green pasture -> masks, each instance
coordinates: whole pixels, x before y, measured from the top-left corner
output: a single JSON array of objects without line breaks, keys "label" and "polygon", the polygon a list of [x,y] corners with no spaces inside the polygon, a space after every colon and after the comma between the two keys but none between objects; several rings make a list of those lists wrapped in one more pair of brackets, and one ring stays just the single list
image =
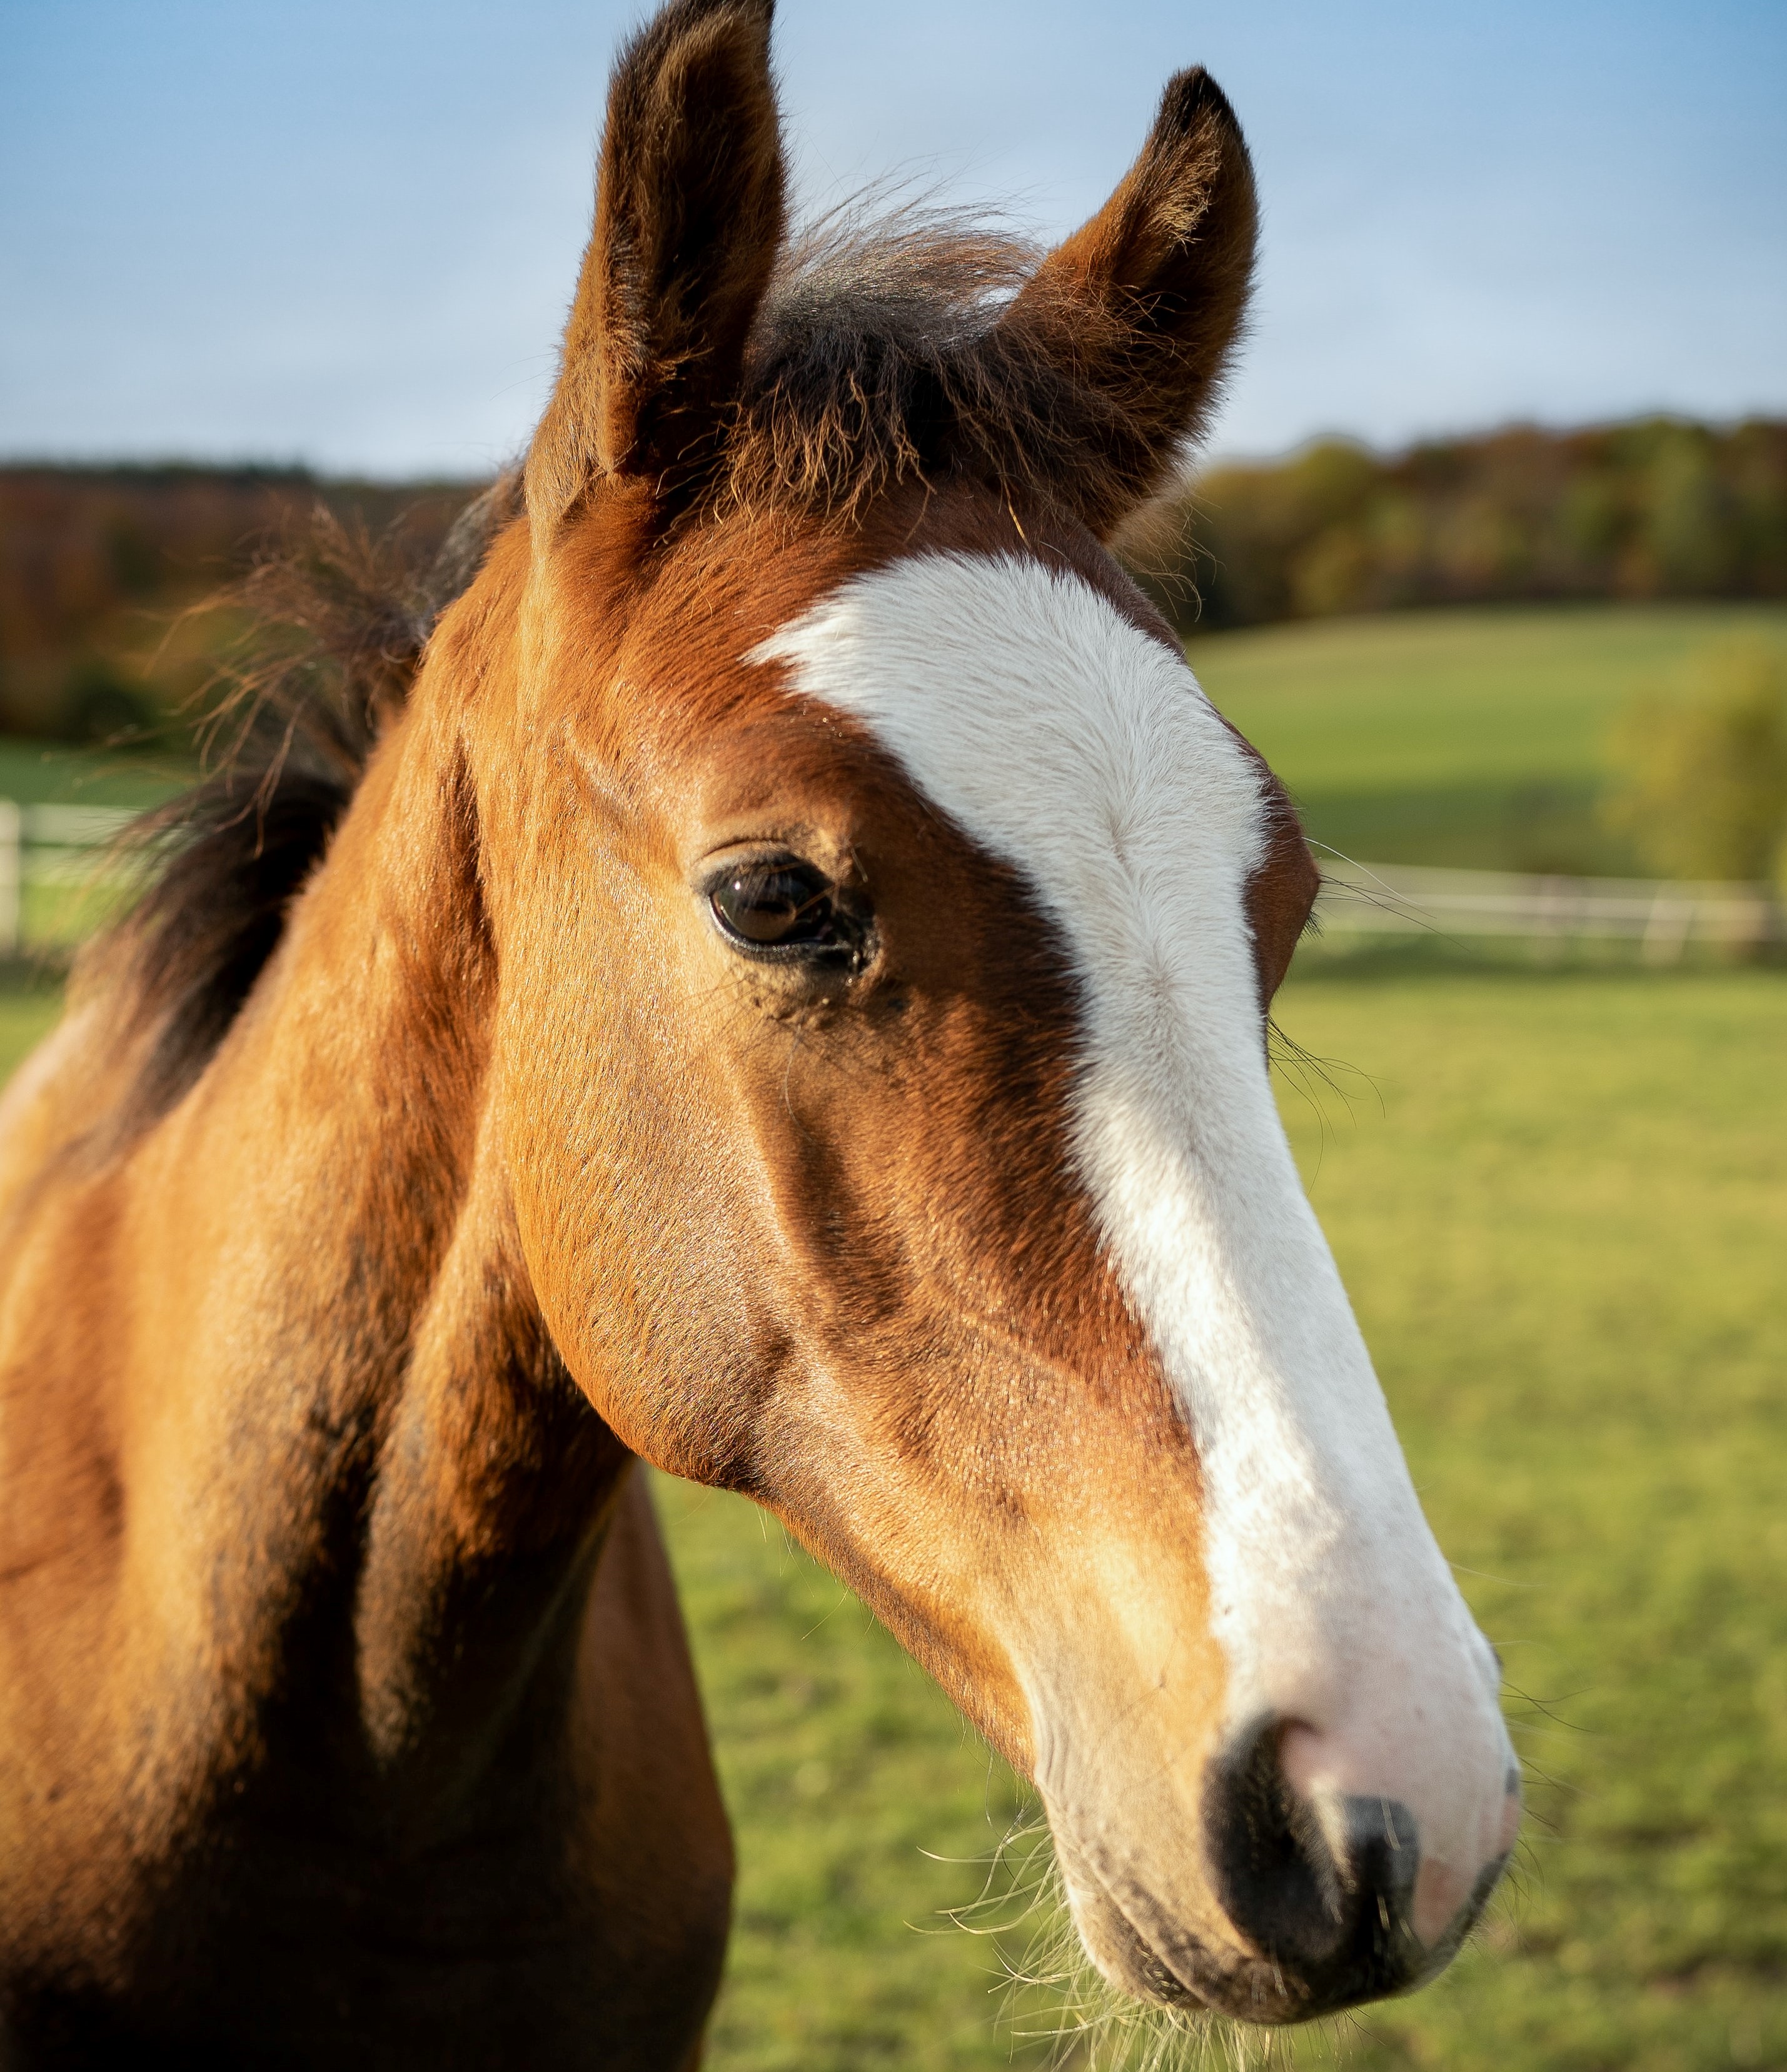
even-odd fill
[{"label": "green pasture", "polygon": [[[1292,982],[1280,1003],[1284,1030],[1324,1064],[1281,1074],[1284,1113],[1378,1360],[1429,1513],[1487,1630],[1502,1647],[1532,1811],[1518,1876],[1473,1945],[1432,1989],[1277,2048],[1274,2062],[1466,2072],[1688,2072],[1787,2063],[1787,997],[1779,973],[1451,973],[1374,977],[1333,970]],[[1000,1955],[1020,1955],[1033,1923],[979,1939],[948,1925],[943,1910],[972,1900],[1022,1794],[941,1697],[841,1589],[744,1503],[663,1480],[657,1489],[683,1587],[741,1856],[737,1931],[713,2034],[711,2072],[959,2072],[1047,2062],[1000,2018]],[[52,996],[0,995],[0,1071],[51,1019]]]},{"label": "green pasture", "polygon": [[1663,688],[1696,652],[1732,638],[1759,637],[1787,646],[1787,608],[1775,604],[1493,607],[1329,619],[1193,637],[1187,652],[1210,697],[1264,753],[1296,797],[1313,837],[1362,861],[1550,872],[1647,875],[1627,845],[1599,825],[1594,803],[1604,778],[1604,741],[1613,718],[1636,691]]}]

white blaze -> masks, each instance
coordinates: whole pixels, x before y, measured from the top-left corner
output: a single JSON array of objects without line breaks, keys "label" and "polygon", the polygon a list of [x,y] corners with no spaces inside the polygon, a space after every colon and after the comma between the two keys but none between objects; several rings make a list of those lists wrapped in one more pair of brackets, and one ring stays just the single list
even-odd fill
[{"label": "white blaze", "polygon": [[1230,1663],[1228,1726],[1237,1730],[1267,1711],[1314,1727],[1325,1751],[1305,1790],[1393,1793],[1417,1815],[1423,1848],[1469,1876],[1497,1850],[1507,1750],[1492,1663],[1423,1517],[1366,1349],[1285,1141],[1269,1084],[1245,890],[1263,849],[1262,779],[1180,659],[1084,581],[1023,558],[914,557],[844,585],[755,652],[790,665],[795,688],[865,722],[925,793],[983,848],[1020,870],[1069,943],[1084,985],[1087,1024],[1072,1123],[1078,1159],[1107,1246],[1191,1425],[1202,1462],[1214,1630]]}]

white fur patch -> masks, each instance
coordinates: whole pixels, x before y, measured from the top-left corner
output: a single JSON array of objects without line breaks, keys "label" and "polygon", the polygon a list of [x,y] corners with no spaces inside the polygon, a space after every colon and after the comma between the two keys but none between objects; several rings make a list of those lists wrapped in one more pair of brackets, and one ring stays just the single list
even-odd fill
[{"label": "white fur patch", "polygon": [[1074,1141],[1104,1238],[1191,1424],[1202,1464],[1214,1631],[1230,1662],[1229,1724],[1237,1730],[1266,1711],[1316,1726],[1321,1750],[1301,1784],[1313,1794],[1391,1791],[1417,1813],[1424,1848],[1473,1868],[1494,1852],[1477,1838],[1498,1831],[1507,1749],[1486,1652],[1422,1515],[1363,1342],[1286,1143],[1268,1082],[1245,893],[1263,845],[1261,779],[1178,656],[1136,627],[1091,585],[1027,559],[942,555],[912,557],[844,585],[755,652],[789,664],[796,689],[865,722],[928,796],[984,849],[1021,870],[1073,948],[1088,1001],[1084,1067],[1074,1096]]}]

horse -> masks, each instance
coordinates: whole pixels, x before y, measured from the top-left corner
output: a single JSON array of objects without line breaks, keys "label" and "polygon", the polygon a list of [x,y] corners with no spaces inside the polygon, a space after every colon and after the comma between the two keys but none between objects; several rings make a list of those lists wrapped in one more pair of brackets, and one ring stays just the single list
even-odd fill
[{"label": "horse", "polygon": [[394,598],[337,556],[335,602],[227,767],[162,824],[154,882],[77,968],[65,1013],[0,1111],[0,2013],[8,2067],[109,2066],[141,2049],[204,2066],[693,2067],[721,1968],[734,1864],[684,1630],[641,1465],[754,1498],[859,1593],[1041,1797],[1079,1936],[1099,1971],[1138,2000],[1281,2025],[1417,1985],[1448,1961],[1497,1882],[1520,1816],[1497,1670],[1423,1519],[1362,1340],[1276,1116],[1267,1019],[1318,882],[1285,793],[1202,694],[1170,631],[1109,550],[1205,425],[1249,294],[1257,205],[1241,129],[1202,69],[1173,79],[1136,162],[1092,220],[1046,254],[910,212],[790,237],[767,0],[672,0],[624,47],[610,80],[593,222],[552,395],[521,467],[466,513],[426,582]]}]

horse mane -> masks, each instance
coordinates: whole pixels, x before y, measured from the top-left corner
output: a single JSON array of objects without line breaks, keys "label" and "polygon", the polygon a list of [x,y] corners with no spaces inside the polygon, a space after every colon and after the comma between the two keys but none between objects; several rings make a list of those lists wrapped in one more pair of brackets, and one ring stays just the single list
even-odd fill
[{"label": "horse mane", "polygon": [[[971,479],[1033,509],[1050,508],[1071,483],[1075,503],[1119,470],[1116,458],[1147,406],[1143,384],[1133,397],[1084,377],[1094,356],[1108,361],[1123,333],[1119,319],[1075,300],[1070,310],[1040,293],[1037,246],[959,213],[908,204],[872,215],[854,203],[824,217],[785,249],[747,343],[742,392],[713,487],[719,502],[852,522],[878,494],[910,482],[930,487]],[[1028,289],[1025,323],[1001,322],[1020,290]],[[1064,335],[1078,341],[1079,354],[1062,354]]]},{"label": "horse mane", "polygon": [[249,614],[250,626],[201,730],[212,768],[195,787],[132,823],[122,846],[141,868],[142,890],[124,917],[84,948],[73,973],[76,993],[104,990],[119,1029],[147,1046],[127,1098],[126,1135],[163,1114],[200,1075],[278,944],[290,902],[320,859],[354,796],[379,733],[405,702],[429,635],[444,610],[470,584],[496,532],[520,510],[520,475],[511,471],[461,512],[437,553],[427,555],[401,522],[380,537],[318,506],[302,536],[263,557],[243,581],[212,602]]},{"label": "horse mane", "polygon": [[[430,561],[401,524],[380,539],[318,508],[306,535],[261,561],[219,602],[250,615],[243,652],[207,723],[213,767],[197,786],[136,822],[125,842],[143,861],[144,890],[124,918],[86,948],[76,967],[76,988],[106,991],[118,1026],[147,1045],[128,1101],[129,1128],[143,1126],[170,1108],[201,1074],[278,944],[287,911],[348,808],[380,731],[404,705],[433,626],[474,578],[491,539],[523,509],[521,471],[512,470],[465,509]],[[1033,274],[1039,255],[1029,244],[950,213],[906,206],[871,217],[855,206],[824,218],[786,249],[754,325],[730,431],[694,510],[779,512],[849,526],[886,490],[973,479],[1028,509],[1050,508],[1056,485],[1116,477],[1132,416],[1121,392],[1084,380],[1036,327],[997,321]],[[1100,320],[1076,304],[1071,319],[1082,334]]]}]

